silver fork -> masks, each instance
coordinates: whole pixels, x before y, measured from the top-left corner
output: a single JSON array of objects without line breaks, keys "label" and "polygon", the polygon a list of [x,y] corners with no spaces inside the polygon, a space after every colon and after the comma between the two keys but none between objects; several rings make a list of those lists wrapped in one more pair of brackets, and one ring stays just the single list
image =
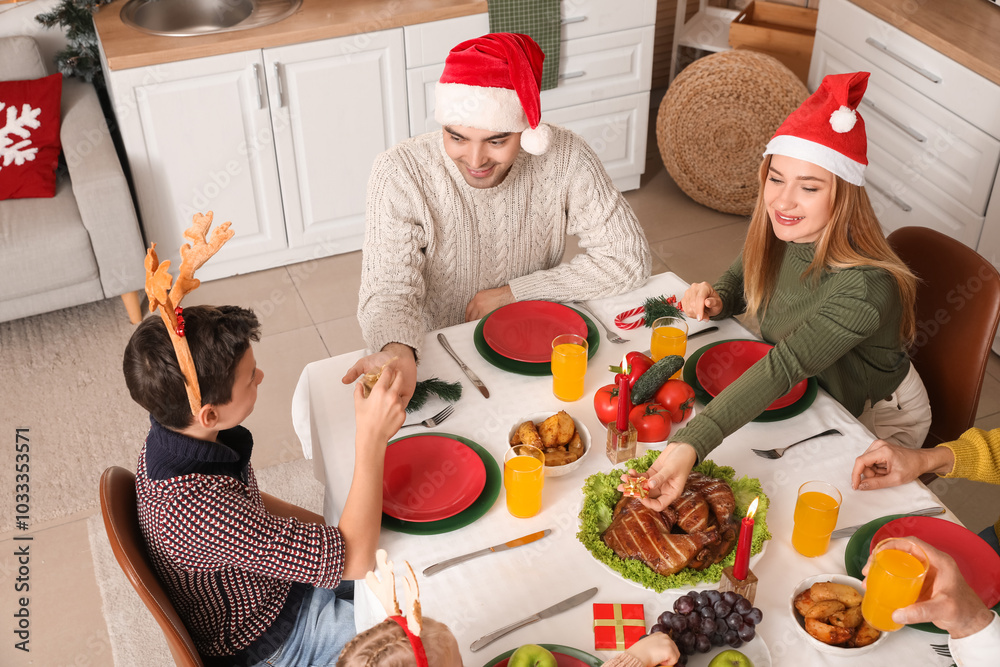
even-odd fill
[{"label": "silver fork", "polygon": [[950,658],[951,656],[950,650],[948,644],[932,644],[930,645],[933,651],[941,656]]},{"label": "silver fork", "polygon": [[615,334],[605,325],[601,319],[582,302],[576,301],[574,305],[578,306],[592,317],[604,330],[606,334],[606,338],[612,343],[619,344],[630,342],[627,340]]},{"label": "silver fork", "polygon": [[813,435],[793,443],[785,447],[767,450],[751,449],[756,454],[764,458],[773,459],[781,458],[787,450],[794,446],[812,439],[830,435],[843,435],[837,428],[832,428],[817,434]]},{"label": "silver fork", "polygon": [[454,405],[448,405],[438,413],[431,417],[420,422],[409,424],[404,424],[400,429],[414,426],[422,426],[432,428],[438,425],[451,416],[454,410]]}]

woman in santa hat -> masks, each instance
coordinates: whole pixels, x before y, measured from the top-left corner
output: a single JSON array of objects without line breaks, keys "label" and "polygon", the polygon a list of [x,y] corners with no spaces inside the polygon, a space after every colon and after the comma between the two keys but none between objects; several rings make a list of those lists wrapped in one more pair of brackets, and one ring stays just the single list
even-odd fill
[{"label": "woman in santa hat", "polygon": [[805,378],[816,377],[820,385],[880,439],[909,447],[921,447],[931,422],[929,401],[923,385],[906,352],[915,335],[915,277],[888,245],[863,185],[867,146],[864,122],[856,110],[866,90],[868,72],[826,76],[817,91],[785,120],[765,149],[759,175],[760,190],[741,255],[715,284],[696,283],[683,296],[683,308],[688,317],[721,319],[745,312],[758,318],[763,339],[775,346],[676,434],[650,470],[651,506],[662,509],[679,494],[692,467],[729,435],[762,413],[769,405]]}]

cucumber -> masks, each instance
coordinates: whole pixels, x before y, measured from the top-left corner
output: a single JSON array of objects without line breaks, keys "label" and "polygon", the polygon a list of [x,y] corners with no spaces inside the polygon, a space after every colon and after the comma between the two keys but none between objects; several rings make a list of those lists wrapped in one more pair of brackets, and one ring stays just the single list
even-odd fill
[{"label": "cucumber", "polygon": [[649,401],[660,387],[673,375],[683,367],[684,363],[683,357],[676,355],[669,355],[659,360],[636,380],[631,391],[630,397],[632,405],[638,405]]}]

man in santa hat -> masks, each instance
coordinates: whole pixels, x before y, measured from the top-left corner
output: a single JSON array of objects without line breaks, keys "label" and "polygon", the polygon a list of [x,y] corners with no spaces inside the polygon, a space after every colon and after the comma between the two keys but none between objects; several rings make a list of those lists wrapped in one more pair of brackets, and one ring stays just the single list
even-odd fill
[{"label": "man in santa hat", "polygon": [[[466,41],[451,50],[435,92],[435,117],[443,129],[406,140],[376,158],[368,188],[366,227],[358,316],[366,343],[375,353],[360,360],[342,379],[346,383],[398,356],[410,396],[416,381],[416,363],[427,331],[481,318],[497,308],[521,300],[588,300],[628,291],[644,283],[650,272],[650,254],[644,234],[628,203],[612,183],[596,154],[581,137],[566,129],[541,123],[539,90],[544,54],[532,39],[521,34],[497,33]],[[562,264],[567,235],[577,236],[583,253]]]}]

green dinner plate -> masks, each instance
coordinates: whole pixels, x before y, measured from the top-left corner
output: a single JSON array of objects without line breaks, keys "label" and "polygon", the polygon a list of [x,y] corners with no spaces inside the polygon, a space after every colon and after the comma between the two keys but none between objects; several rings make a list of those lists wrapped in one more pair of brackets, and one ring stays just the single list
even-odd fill
[{"label": "green dinner plate", "polygon": [[486,480],[483,490],[478,497],[469,507],[455,515],[441,520],[428,522],[413,522],[398,519],[383,513],[381,527],[401,533],[415,535],[433,535],[453,531],[468,525],[482,517],[493,505],[497,499],[502,482],[502,476],[498,465],[492,455],[480,445],[466,438],[451,433],[424,433],[397,439],[396,441],[411,437],[433,435],[451,438],[461,442],[471,448],[483,461],[486,471]]},{"label": "green dinner plate", "polygon": [[[809,377],[806,390],[802,397],[794,403],[785,407],[773,410],[767,410],[751,421],[758,422],[771,422],[785,420],[796,416],[802,413],[811,406],[818,394],[818,384],[815,377]],[[702,404],[707,405],[713,398],[701,385],[698,381],[696,373],[696,366],[703,353],[709,349],[719,344],[743,339],[731,339],[717,341],[704,346],[689,356],[683,368],[683,380],[695,390],[696,397]]]},{"label": "green dinner plate", "polygon": [[[566,645],[544,644],[538,644],[551,652],[560,654],[572,658],[589,667],[599,667],[604,664],[602,660],[581,650]],[[484,665],[484,667],[494,667],[510,657],[516,649],[512,649],[497,656]]]},{"label": "green dinner plate", "polygon": [[[505,371],[526,376],[551,376],[551,367],[549,363],[534,363],[518,361],[502,356],[491,348],[487,343],[483,335],[483,326],[492,313],[480,319],[474,333],[474,343],[479,354],[492,365]],[[600,345],[600,333],[591,319],[583,313],[571,308],[582,317],[588,328],[588,359],[593,357]]]},{"label": "green dinner plate", "polygon": [[[862,570],[868,559],[871,549],[871,541],[878,530],[883,526],[893,520],[910,515],[906,514],[894,514],[875,519],[865,524],[856,531],[851,537],[846,548],[845,557],[845,567],[848,574],[856,579],[863,580]],[[910,624],[909,627],[928,632],[942,634],[948,634],[943,630],[931,623]],[[1000,614],[1000,602],[992,609]]]}]

